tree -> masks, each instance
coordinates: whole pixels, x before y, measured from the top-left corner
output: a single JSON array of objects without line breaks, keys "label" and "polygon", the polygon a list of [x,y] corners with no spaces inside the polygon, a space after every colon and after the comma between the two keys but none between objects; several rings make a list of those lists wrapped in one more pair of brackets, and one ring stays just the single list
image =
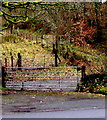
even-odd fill
[{"label": "tree", "polygon": [[[55,4],[54,3],[50,3],[34,2],[3,2],[2,5],[2,9],[0,13],[1,16],[3,16],[4,26],[2,29],[3,30],[10,27],[11,32],[12,34],[13,26],[14,25],[16,25],[20,23],[24,23],[32,19],[33,20],[37,21],[41,19],[42,19],[42,14],[44,14],[43,6],[47,5],[51,6]],[[39,18],[40,16],[40,19],[37,19],[37,17]]]},{"label": "tree", "polygon": [[[1,13],[6,22],[5,25],[6,26],[2,28],[2,30],[7,28],[10,27],[11,31],[12,34],[13,24],[17,24],[21,22],[24,22],[28,21],[28,17],[26,13],[26,10],[29,4],[30,3],[25,2],[23,3],[19,2],[15,3],[9,2],[3,2],[2,4],[2,8]],[[25,13],[23,14],[17,14],[16,10],[19,8],[25,8]]]}]

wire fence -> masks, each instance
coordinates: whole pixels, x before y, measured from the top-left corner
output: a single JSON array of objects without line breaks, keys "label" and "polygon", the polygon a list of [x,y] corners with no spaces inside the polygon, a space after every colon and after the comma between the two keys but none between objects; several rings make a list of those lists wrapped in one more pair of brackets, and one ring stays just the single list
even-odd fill
[{"label": "wire fence", "polygon": [[20,37],[24,39],[29,39],[27,40],[34,41],[36,43],[40,43],[42,46],[47,47],[51,47],[51,49],[53,45],[57,40],[58,44],[64,44],[62,45],[67,44],[71,44],[72,42],[72,38],[71,40],[72,37],[65,35],[33,35],[29,33],[24,32],[20,31],[22,32],[15,30],[14,29],[14,34],[15,34]]},{"label": "wire fence", "polygon": [[22,55],[22,66],[25,67],[36,67],[34,66],[39,67],[48,67],[46,66],[50,67],[55,66],[55,55],[53,54],[38,54],[36,55]]},{"label": "wire fence", "polygon": [[55,55],[56,54],[43,54],[29,55],[22,55],[19,53],[18,52],[17,56],[9,56],[5,58],[2,59],[2,66],[9,67],[54,67],[55,65],[55,59],[57,59]]}]

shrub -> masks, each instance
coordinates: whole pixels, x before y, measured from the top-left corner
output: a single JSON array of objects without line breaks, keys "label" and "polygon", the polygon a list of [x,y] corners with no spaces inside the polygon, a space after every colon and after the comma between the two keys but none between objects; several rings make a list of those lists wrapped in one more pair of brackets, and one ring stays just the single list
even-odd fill
[{"label": "shrub", "polygon": [[91,75],[87,75],[84,77],[85,78],[81,80],[81,84],[79,84],[78,89],[78,91],[84,92],[88,91],[92,93],[100,93],[98,92],[103,93],[107,92],[106,89],[107,91],[107,87],[103,87],[106,86],[107,78],[107,76],[104,74],[93,74]]},{"label": "shrub", "polygon": [[101,87],[101,88],[97,90],[97,93],[106,94],[107,96],[107,87],[103,87],[105,86]]}]

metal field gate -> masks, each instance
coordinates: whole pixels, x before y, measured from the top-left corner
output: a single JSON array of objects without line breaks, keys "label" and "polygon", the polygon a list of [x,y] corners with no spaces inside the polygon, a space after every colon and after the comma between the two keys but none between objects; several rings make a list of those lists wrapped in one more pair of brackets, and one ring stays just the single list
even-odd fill
[{"label": "metal field gate", "polygon": [[5,82],[5,86],[10,89],[19,90],[56,90],[71,91],[75,91],[78,83],[80,82],[81,76],[81,72],[78,70],[81,69],[77,66],[73,66],[71,67],[20,67],[22,68],[14,67],[7,67],[3,68],[4,74],[3,72],[4,76],[3,78]]}]

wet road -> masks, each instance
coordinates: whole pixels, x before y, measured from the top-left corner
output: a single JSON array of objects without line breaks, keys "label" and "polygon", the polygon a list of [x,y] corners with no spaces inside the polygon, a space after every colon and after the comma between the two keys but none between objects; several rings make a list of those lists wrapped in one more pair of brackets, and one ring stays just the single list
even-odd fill
[{"label": "wet road", "polygon": [[3,96],[3,104],[2,109],[3,113],[3,119],[4,117],[7,118],[30,118],[28,117],[37,118],[62,118],[60,117],[67,118],[104,118],[105,114],[105,99],[94,98],[92,99],[80,98],[76,98],[76,99],[71,96],[35,96],[17,95],[10,95],[6,96]]},{"label": "wet road", "polygon": [[62,111],[52,112],[48,112],[34,113],[24,113],[16,114],[8,115],[4,115],[3,118],[105,118],[105,109],[90,109],[88,110],[74,110]]}]

